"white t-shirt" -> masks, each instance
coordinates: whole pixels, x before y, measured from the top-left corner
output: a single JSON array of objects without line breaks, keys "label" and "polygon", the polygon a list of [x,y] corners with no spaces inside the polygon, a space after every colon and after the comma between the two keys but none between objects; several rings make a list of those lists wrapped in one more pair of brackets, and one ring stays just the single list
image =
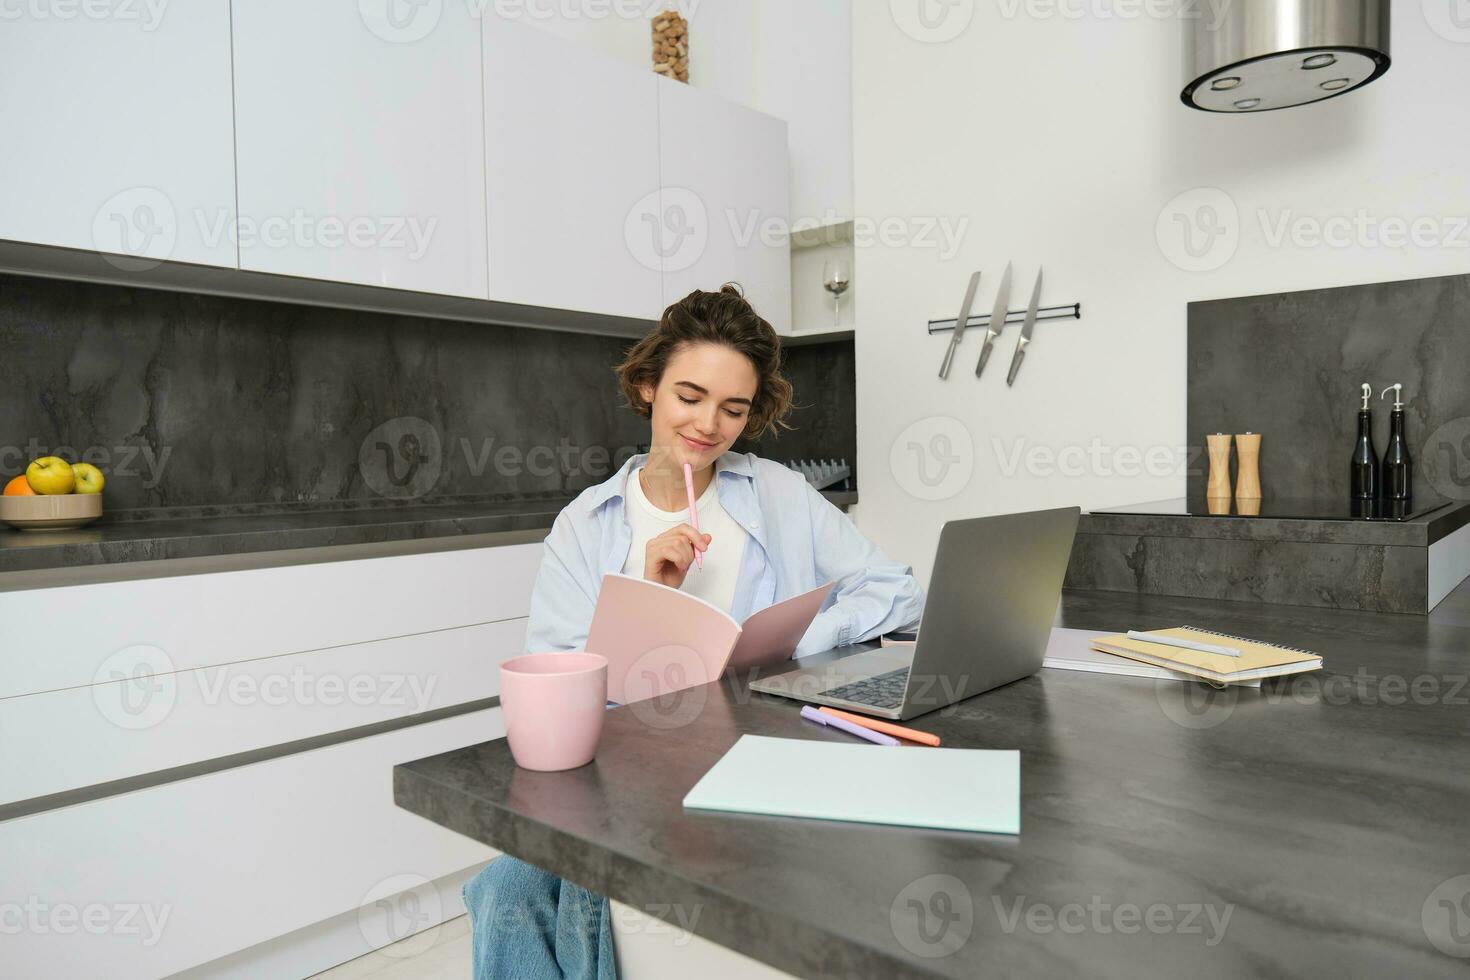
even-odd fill
[{"label": "white t-shirt", "polygon": [[[718,499],[715,477],[697,502],[700,531],[711,535],[710,545],[702,555],[703,568],[691,565],[680,588],[728,612],[732,606],[748,532],[725,511]],[[644,578],[646,547],[651,539],[682,523],[690,523],[688,506],[678,511],[667,511],[654,506],[642,490],[640,475],[641,466],[629,472],[626,491],[627,505],[625,510],[632,532],[630,548],[622,570],[623,574],[639,578]]]}]

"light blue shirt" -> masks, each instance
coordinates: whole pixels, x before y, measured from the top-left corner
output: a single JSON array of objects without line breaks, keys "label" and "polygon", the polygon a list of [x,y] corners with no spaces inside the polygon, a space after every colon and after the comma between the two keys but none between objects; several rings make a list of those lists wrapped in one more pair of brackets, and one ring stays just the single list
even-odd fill
[{"label": "light blue shirt", "polygon": [[[725,511],[749,533],[730,614],[739,623],[761,609],[831,581],[837,582],[794,654],[798,657],[917,625],[926,595],[908,566],[893,562],[859,532],[852,521],[793,469],[750,453],[725,452],[715,462],[716,493]],[[649,456],[634,455],[609,480],[585,490],[558,515],[548,536],[531,603],[526,650],[532,652],[583,649],[604,573],[621,571],[633,537],[625,512],[628,475]]]}]

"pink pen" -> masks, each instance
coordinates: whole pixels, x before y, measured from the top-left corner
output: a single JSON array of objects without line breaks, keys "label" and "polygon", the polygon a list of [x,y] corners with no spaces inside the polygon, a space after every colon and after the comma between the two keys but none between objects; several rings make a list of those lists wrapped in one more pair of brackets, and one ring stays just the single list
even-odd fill
[{"label": "pink pen", "polygon": [[[696,501],[691,464],[687,462],[682,464],[688,499],[690,522],[697,533],[700,533],[696,505]],[[702,571],[702,554],[696,547],[695,554],[695,563]]]}]

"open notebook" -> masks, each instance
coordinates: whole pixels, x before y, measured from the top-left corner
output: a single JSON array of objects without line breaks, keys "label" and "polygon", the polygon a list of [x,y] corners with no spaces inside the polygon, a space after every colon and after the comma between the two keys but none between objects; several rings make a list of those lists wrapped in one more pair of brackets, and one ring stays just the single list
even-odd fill
[{"label": "open notebook", "polygon": [[1130,638],[1125,634],[1096,637],[1092,646],[1105,652],[1193,675],[1217,683],[1233,683],[1285,675],[1320,669],[1323,663],[1320,655],[1297,648],[1271,644],[1193,627],[1185,626],[1153,631],[1160,634],[1207,644],[1232,647],[1240,651],[1240,657],[1197,651]]},{"label": "open notebook", "polygon": [[740,624],[719,607],[695,596],[661,584],[616,573],[606,573],[603,579],[585,649],[608,658],[608,699],[624,705],[710,682],[728,671],[741,671],[789,660],[835,584],[831,582],[758,611]]}]

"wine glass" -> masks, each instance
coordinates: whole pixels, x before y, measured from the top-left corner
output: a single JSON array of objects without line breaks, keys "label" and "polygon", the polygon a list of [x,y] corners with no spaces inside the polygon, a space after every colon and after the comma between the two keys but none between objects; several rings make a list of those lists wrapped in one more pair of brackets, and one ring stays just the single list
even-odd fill
[{"label": "wine glass", "polygon": [[851,270],[849,261],[845,259],[829,259],[824,263],[823,272],[823,284],[825,289],[834,295],[834,326],[840,326],[840,297],[849,288],[851,281]]}]

